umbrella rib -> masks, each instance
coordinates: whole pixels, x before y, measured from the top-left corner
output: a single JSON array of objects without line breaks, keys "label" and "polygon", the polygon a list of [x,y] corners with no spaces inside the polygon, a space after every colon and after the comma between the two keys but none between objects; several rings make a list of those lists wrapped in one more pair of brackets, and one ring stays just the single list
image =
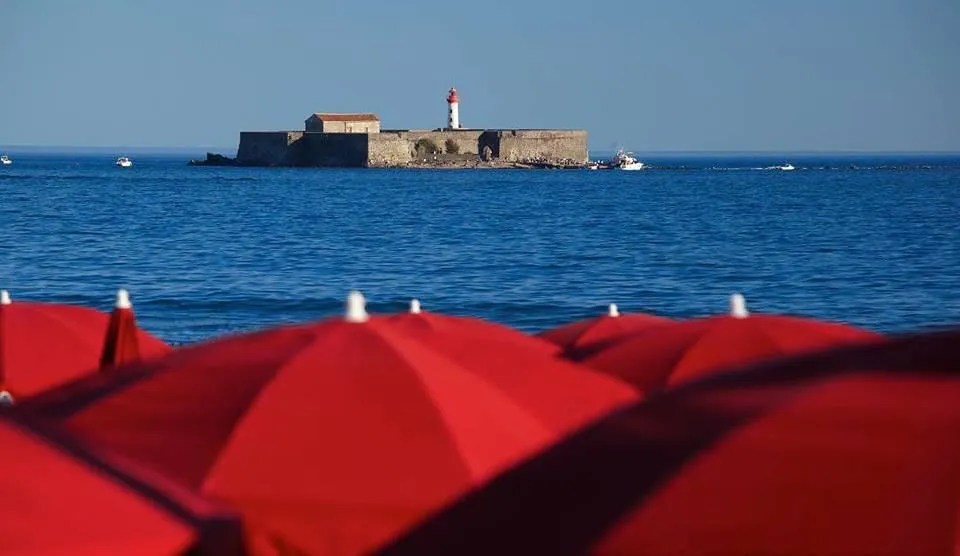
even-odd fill
[{"label": "umbrella rib", "polygon": [[[90,375],[77,377],[45,392],[38,393],[17,405],[25,411],[40,407],[45,416],[56,418],[65,418],[82,409],[87,405],[136,385],[144,373],[155,372],[159,374],[176,370],[172,368],[162,368],[155,370],[158,365],[153,360],[142,364],[132,364],[131,372],[120,374],[109,374],[97,373]],[[93,384],[97,380],[101,384]]]},{"label": "umbrella rib", "polygon": [[[82,462],[91,468],[105,475],[112,481],[118,483],[143,496],[152,503],[174,515],[178,519],[187,524],[197,524],[198,521],[185,506],[178,502],[171,496],[167,496],[162,489],[130,474],[118,471],[104,458],[94,454],[86,445],[74,437],[49,425],[31,420],[20,416],[6,415],[9,421],[29,434],[48,441],[51,448],[58,450]],[[233,515],[214,504],[209,505],[222,517]]]},{"label": "umbrella rib", "polygon": [[45,417],[63,419],[104,398],[117,394],[130,387],[135,386],[144,376],[152,373],[156,376],[171,372],[177,372],[179,365],[171,365],[166,362],[167,357],[188,358],[194,349],[203,349],[204,342],[180,348],[165,357],[147,360],[131,364],[126,373],[116,374],[96,373],[92,375],[78,377],[46,392],[42,392],[25,400],[17,406],[23,410],[28,411],[39,408]]},{"label": "umbrella rib", "polygon": [[[56,323],[70,332],[75,333],[82,330],[82,328],[78,327],[73,323],[63,319],[62,315],[55,314],[51,315],[48,311],[39,311],[37,314],[47,320]],[[107,328],[107,323],[105,323],[103,334],[105,335]],[[100,342],[93,347],[101,348]],[[75,335],[83,337],[82,333]],[[77,309],[86,309],[82,307],[77,307]],[[109,319],[109,315],[103,315],[108,319]]]},{"label": "umbrella rib", "polygon": [[658,385],[655,389],[662,389],[668,384],[671,377],[684,362],[690,357],[693,352],[697,350],[706,337],[710,332],[708,330],[696,336],[694,341],[679,352],[679,355],[666,373],[658,377]]},{"label": "umbrella rib", "polygon": [[[455,370],[459,373],[469,376],[472,380],[479,380],[493,391],[501,393],[505,398],[509,399],[511,404],[522,411],[523,406],[489,380],[482,374],[473,372],[456,361],[432,348],[428,343],[414,337],[407,338],[429,351],[430,355],[443,361],[448,365],[445,371]],[[416,377],[425,398],[429,400],[433,398],[430,389],[418,368],[406,353],[397,347],[393,341],[385,341],[387,346],[395,355],[403,360]],[[461,445],[458,437],[445,415],[439,411],[433,411],[437,419],[447,433],[448,437],[459,447]],[[550,431],[549,427],[534,415],[527,412],[522,412],[537,428],[546,433]],[[465,469],[469,470],[472,476],[476,476],[470,464],[464,457],[462,450],[457,450],[457,457],[461,462]],[[396,339],[396,333],[388,330],[377,330],[378,334],[389,339]]]},{"label": "umbrella rib", "polygon": [[[712,334],[712,330],[707,330],[697,338],[695,342],[688,347],[683,353],[681,357],[671,370],[671,376],[684,363],[710,334]],[[778,353],[769,357],[763,357],[759,359],[764,361],[772,357],[776,357],[781,354],[790,352],[782,347],[780,343],[775,340],[765,329],[761,329],[758,334],[757,338],[761,339],[771,346]],[[722,374],[727,369],[742,367],[746,362],[735,362],[733,363],[725,363],[715,367],[714,370],[718,373]],[[724,326],[725,322],[719,322],[718,326]],[[669,376],[665,379],[669,380]],[[693,378],[700,378],[698,376]]]},{"label": "umbrella rib", "polygon": [[581,342],[586,335],[600,322],[596,317],[591,323],[581,328],[578,333],[576,333],[566,347],[566,349],[574,350],[579,347]]},{"label": "umbrella rib", "polygon": [[[410,530],[377,551],[381,555],[420,554],[438,552],[465,554],[490,554],[499,552],[576,554],[589,552],[594,540],[609,531],[612,523],[664,487],[676,474],[740,427],[754,423],[775,405],[773,401],[761,406],[745,407],[717,418],[715,412],[689,405],[675,405],[684,398],[674,391],[612,414],[548,448],[538,456],[520,463],[494,478],[482,489],[472,491],[423,524]],[[558,490],[556,478],[544,473],[545,480],[530,480],[549,468],[550,461],[572,460],[597,448],[614,451],[620,456],[612,459],[617,463],[594,470],[605,475],[603,480],[591,480],[589,475],[577,475],[577,481],[563,482],[563,489]],[[634,414],[648,416],[653,421],[677,423],[673,432],[679,440],[668,444],[657,436],[624,443],[617,428],[628,424]],[[470,536],[468,545],[458,543],[461,539],[443,535],[444,530],[459,530],[479,515],[494,516],[483,525],[516,533]],[[544,520],[536,505],[542,499],[556,499],[559,503],[548,511],[558,520]],[[494,514],[489,510],[497,506],[503,492],[525,492],[524,496],[510,496],[513,504]],[[589,503],[572,505],[571,501],[605,500],[615,502],[604,507]],[[784,392],[777,401],[782,402],[797,394]],[[563,524],[575,520],[580,526],[568,529]],[[588,495],[583,491],[595,489],[598,483],[603,488]],[[623,477],[623,481],[610,481],[611,476]],[[570,534],[554,534],[557,527]],[[573,489],[573,493],[564,495],[564,489]],[[433,539],[440,539],[440,544],[432,544]]]},{"label": "umbrella rib", "polygon": [[[251,413],[253,408],[263,396],[265,391],[269,389],[269,385],[276,377],[279,372],[285,367],[294,364],[314,347],[316,342],[316,334],[313,334],[313,338],[309,341],[297,347],[295,353],[291,354],[282,364],[278,364],[270,378],[264,382],[247,404],[244,411],[234,423],[229,432],[223,439],[220,450],[210,463],[208,470],[215,469],[226,451],[226,447],[230,445],[237,431],[241,429],[243,424]],[[200,486],[201,491],[205,490],[206,482],[206,478]]]},{"label": "umbrella rib", "polygon": [[[889,372],[904,372],[953,375],[960,374],[960,351],[944,342],[943,338],[951,339],[960,329],[952,329],[940,333],[910,334],[894,338],[880,337],[853,344],[842,345],[822,351],[808,352],[775,359],[753,362],[734,367],[740,372],[728,372],[713,374],[673,388],[672,392],[708,390],[718,387],[756,384],[760,382],[766,385],[791,383],[800,380],[827,376],[845,370],[846,357],[856,356],[862,368],[874,367]],[[916,368],[916,362],[921,356],[945,362],[942,366]],[[777,369],[776,373],[767,372],[769,368]]]}]

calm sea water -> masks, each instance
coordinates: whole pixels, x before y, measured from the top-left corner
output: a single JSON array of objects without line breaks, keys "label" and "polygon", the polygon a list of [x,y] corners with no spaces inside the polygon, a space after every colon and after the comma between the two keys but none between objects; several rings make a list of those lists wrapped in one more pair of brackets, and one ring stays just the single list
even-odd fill
[{"label": "calm sea water", "polygon": [[[114,168],[112,155],[17,154],[13,166],[0,167],[0,285],[16,298],[86,304],[109,310],[116,287],[129,288],[142,326],[172,342],[188,342],[277,323],[312,320],[339,312],[348,289],[361,288],[375,313],[402,310],[413,296],[429,310],[483,317],[531,331],[603,312],[607,303],[617,302],[623,311],[648,311],[682,318],[725,311],[729,293],[743,291],[753,311],[786,313],[843,321],[882,331],[902,331],[960,323],[960,156],[642,156],[656,167],[643,172],[278,169],[202,168],[185,166],[189,156],[136,156],[132,170]],[[787,160],[798,167],[793,173],[761,169]]]}]

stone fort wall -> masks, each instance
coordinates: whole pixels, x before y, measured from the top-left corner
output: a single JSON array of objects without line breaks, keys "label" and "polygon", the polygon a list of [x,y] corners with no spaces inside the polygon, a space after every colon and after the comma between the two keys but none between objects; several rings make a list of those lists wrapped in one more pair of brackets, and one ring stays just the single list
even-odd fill
[{"label": "stone fort wall", "polygon": [[242,132],[237,157],[238,164],[252,166],[287,166],[378,167],[402,166],[434,155],[475,160],[489,154],[493,159],[508,162],[551,161],[586,162],[588,158],[586,131],[580,130],[385,130],[378,133],[322,133],[295,131],[257,132]]},{"label": "stone fort wall", "polygon": [[266,132],[241,132],[240,141],[237,154],[237,161],[245,165],[254,166],[288,166],[295,165],[297,150],[295,146],[305,133],[301,131],[268,131]]},{"label": "stone fort wall", "polygon": [[373,167],[394,166],[406,164],[434,154],[453,154],[479,156],[479,139],[484,130],[451,130],[429,131],[403,130],[386,130],[379,133],[369,135],[367,165]]},{"label": "stone fort wall", "polygon": [[296,146],[298,151],[294,156],[297,166],[312,167],[362,167],[367,165],[368,153],[368,137],[376,134],[350,133],[305,133]]},{"label": "stone fort wall", "polygon": [[584,163],[588,161],[587,132],[579,130],[496,130],[488,132],[488,140],[494,155],[501,160],[512,161],[547,160],[567,160],[579,163]]}]

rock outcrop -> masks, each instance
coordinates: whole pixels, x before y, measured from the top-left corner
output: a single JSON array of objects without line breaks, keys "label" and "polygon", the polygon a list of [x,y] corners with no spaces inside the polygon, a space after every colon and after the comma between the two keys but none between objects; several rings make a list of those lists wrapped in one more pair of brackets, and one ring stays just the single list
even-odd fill
[{"label": "rock outcrop", "polygon": [[228,157],[215,153],[208,152],[205,159],[198,159],[192,160],[187,164],[194,166],[239,166],[237,159]]}]

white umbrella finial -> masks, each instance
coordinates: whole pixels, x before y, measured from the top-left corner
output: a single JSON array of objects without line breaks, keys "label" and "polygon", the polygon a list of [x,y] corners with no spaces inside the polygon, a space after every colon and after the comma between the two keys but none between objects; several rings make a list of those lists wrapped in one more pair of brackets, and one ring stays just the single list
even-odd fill
[{"label": "white umbrella finial", "polygon": [[132,307],[130,300],[128,291],[125,289],[118,289],[116,297],[115,309],[131,309]]},{"label": "white umbrella finial", "polygon": [[12,301],[8,290],[0,290],[0,305],[9,305]]},{"label": "white umbrella finial", "polygon": [[366,322],[369,318],[366,308],[366,302],[365,298],[361,292],[354,290],[348,294],[346,302],[346,309],[344,319],[346,322],[359,323]]},{"label": "white umbrella finial", "polygon": [[10,406],[14,405],[14,398],[8,391],[4,390],[0,392],[0,406]]},{"label": "white umbrella finial", "polygon": [[608,307],[608,316],[611,317],[619,317],[620,315],[617,304],[610,303]]},{"label": "white umbrella finial", "polygon": [[412,314],[421,314],[421,302],[417,299],[412,299],[410,302],[409,312]]},{"label": "white umbrella finial", "polygon": [[730,316],[736,318],[748,318],[749,313],[746,307],[745,297],[740,293],[736,293],[730,296]]}]

